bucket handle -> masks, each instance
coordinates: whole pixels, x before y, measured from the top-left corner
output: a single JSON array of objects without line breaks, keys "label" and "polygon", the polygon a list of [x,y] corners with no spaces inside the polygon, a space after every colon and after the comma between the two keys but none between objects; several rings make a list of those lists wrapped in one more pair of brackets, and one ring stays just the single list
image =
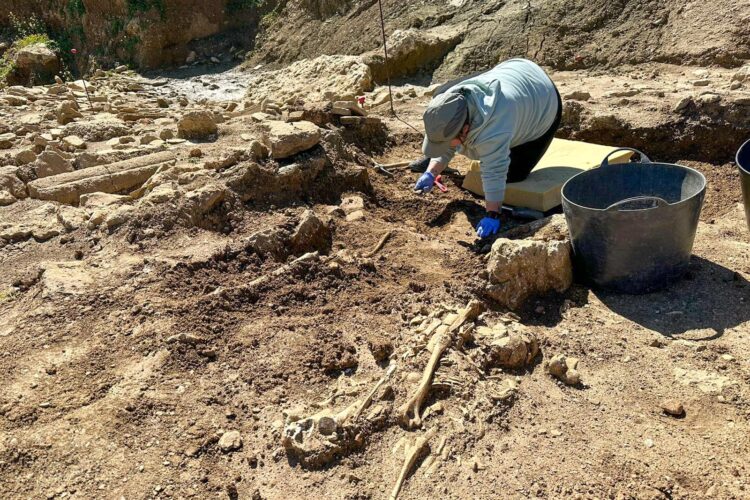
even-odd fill
[{"label": "bucket handle", "polygon": [[669,206],[669,203],[665,200],[659,197],[655,196],[637,196],[618,201],[611,205],[604,210],[608,212],[613,211],[618,211],[621,206],[631,202],[651,200],[656,202],[657,207],[651,207],[642,210],[649,210],[655,208],[659,208]]},{"label": "bucket handle", "polygon": [[632,148],[622,147],[624,148],[619,148],[612,151],[604,158],[599,168],[604,168],[609,166],[609,158],[614,154],[623,151],[629,151],[640,155],[640,163],[651,163],[651,161],[647,155],[639,150]]}]

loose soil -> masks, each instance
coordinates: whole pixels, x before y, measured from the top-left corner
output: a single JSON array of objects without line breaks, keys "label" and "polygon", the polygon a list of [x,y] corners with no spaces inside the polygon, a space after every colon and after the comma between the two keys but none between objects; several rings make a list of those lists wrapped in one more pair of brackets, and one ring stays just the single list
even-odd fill
[{"label": "loose soil", "polygon": [[[344,190],[344,174],[357,164],[368,167],[368,156],[353,147],[378,141],[354,136],[348,144],[323,150],[335,174],[317,190],[248,204],[229,200],[190,225],[165,224],[180,205],[167,205],[151,219],[136,219],[111,231],[82,228],[40,243],[32,239],[10,243],[0,248],[0,478],[4,498],[321,498],[372,499],[388,497],[405,459],[397,443],[433,431],[431,468],[424,457],[407,479],[400,498],[744,498],[748,496],[750,433],[750,244],[733,164],[697,148],[676,151],[670,159],[701,170],[710,182],[689,270],[683,279],[662,291],[640,296],[613,295],[578,283],[564,293],[535,297],[514,313],[487,302],[480,324],[520,323],[540,340],[541,355],[526,369],[486,372],[474,365],[482,347],[476,341],[447,352],[439,366],[421,430],[406,430],[399,422],[398,409],[412,393],[430,355],[412,320],[443,307],[461,308],[473,299],[485,300],[487,241],[476,242],[475,227],[483,212],[481,200],[460,189],[460,178],[447,178],[448,192],[417,196],[411,190],[417,175],[400,168],[390,177],[368,170],[372,189]],[[310,415],[322,407],[340,410],[365,395],[389,366],[397,366],[388,390],[379,392],[372,407],[380,411],[360,430],[357,443],[318,467],[304,465],[281,445],[285,413]],[[333,231],[331,250],[314,261],[278,261],[247,249],[248,238],[263,230],[290,231],[312,209]],[[383,164],[417,157],[421,137],[381,109],[389,139],[374,159]],[[219,140],[188,145],[201,150],[203,161],[222,159],[254,125],[236,116],[221,124]],[[546,374],[544,363],[557,354],[578,358],[582,384],[570,388]],[[0,221],[12,223],[44,204],[28,198],[0,209]],[[400,117],[417,125],[427,98],[398,100]],[[641,113],[643,129],[656,130],[672,111],[659,108],[653,114]],[[239,431],[242,445],[228,448],[219,440],[228,431]],[[578,76],[598,92],[608,83],[585,71]],[[674,399],[685,407],[683,416],[666,415],[662,407]],[[305,168],[321,157],[320,148],[293,160]],[[362,217],[348,217],[340,212],[357,201],[362,197]],[[519,385],[512,398],[493,397],[509,381]],[[388,231],[391,235],[380,250],[368,256]],[[336,127],[326,124],[328,139],[338,139]],[[624,127],[622,137],[637,137],[640,132]],[[637,97],[628,118],[638,121]],[[504,218],[505,229],[524,223]],[[13,121],[21,112],[2,110]],[[179,86],[166,82],[165,95]],[[442,458],[434,458],[444,437]]]}]

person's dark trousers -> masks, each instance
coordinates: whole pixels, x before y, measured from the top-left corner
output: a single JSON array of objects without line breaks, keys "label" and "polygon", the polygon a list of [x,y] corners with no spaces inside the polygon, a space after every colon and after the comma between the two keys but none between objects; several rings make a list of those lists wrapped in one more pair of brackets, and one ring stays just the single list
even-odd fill
[{"label": "person's dark trousers", "polygon": [[561,123],[562,111],[562,103],[559,91],[555,88],[558,101],[558,110],[554,121],[551,127],[539,138],[532,141],[510,148],[510,163],[507,178],[507,183],[519,182],[527,178],[530,173],[539,162],[548,149]]}]

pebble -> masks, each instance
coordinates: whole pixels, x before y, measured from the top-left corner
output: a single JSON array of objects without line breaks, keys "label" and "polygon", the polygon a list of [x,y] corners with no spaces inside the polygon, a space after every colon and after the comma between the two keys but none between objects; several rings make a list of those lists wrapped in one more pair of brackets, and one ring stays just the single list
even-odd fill
[{"label": "pebble", "polygon": [[665,414],[670,415],[675,417],[679,417],[684,416],[685,412],[683,404],[679,400],[673,399],[666,399],[661,404],[661,408]]},{"label": "pebble", "polygon": [[240,449],[242,446],[242,439],[240,433],[237,431],[228,431],[222,435],[218,443],[221,450],[226,453]]},{"label": "pebble", "polygon": [[691,97],[683,97],[677,104],[674,108],[674,112],[678,112],[683,110],[687,108],[693,101]]}]

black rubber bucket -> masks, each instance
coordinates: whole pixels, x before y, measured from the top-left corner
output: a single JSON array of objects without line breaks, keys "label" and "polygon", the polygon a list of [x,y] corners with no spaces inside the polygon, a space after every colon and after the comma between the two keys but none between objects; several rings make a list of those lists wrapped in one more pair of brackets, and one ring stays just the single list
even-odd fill
[{"label": "black rubber bucket", "polygon": [[[562,203],[571,238],[577,272],[596,286],[621,292],[636,294],[658,290],[681,276],[689,263],[706,188],[706,179],[700,172],[683,166],[661,163],[653,163],[641,152],[627,147],[613,152],[605,158],[599,168],[580,173],[567,181],[562,190]],[[640,154],[640,162],[620,164],[608,164],[610,155],[623,150]]]},{"label": "black rubber bucket", "polygon": [[741,180],[743,199],[748,228],[750,229],[750,140],[748,140],[739,150],[736,157],[736,162],[739,168]]}]

